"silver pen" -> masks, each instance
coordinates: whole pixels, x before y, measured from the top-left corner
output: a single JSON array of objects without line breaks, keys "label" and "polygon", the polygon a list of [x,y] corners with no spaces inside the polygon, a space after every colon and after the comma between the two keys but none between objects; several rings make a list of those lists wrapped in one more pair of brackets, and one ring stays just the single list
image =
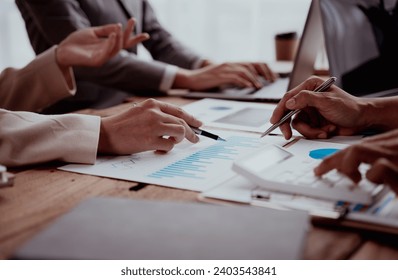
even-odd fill
[{"label": "silver pen", "polygon": [[[274,124],[262,134],[260,138],[261,138],[269,134],[294,115],[300,112],[301,110],[299,109],[295,109],[297,110],[291,111],[288,113],[280,120],[276,123]],[[332,77],[330,78],[324,82],[313,91],[315,92],[323,92],[330,88],[335,82],[337,78],[336,77]]]}]

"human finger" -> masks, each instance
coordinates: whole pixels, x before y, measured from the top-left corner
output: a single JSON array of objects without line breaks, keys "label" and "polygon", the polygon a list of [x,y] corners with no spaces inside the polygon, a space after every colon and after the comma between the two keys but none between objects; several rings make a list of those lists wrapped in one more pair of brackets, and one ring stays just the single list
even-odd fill
[{"label": "human finger", "polygon": [[290,125],[291,121],[289,120],[286,121],[282,124],[279,126],[279,128],[287,141],[288,140],[292,137],[293,133],[292,135],[292,130]]},{"label": "human finger", "polygon": [[113,55],[113,50],[116,44],[117,39],[116,38],[116,33],[111,33],[108,38],[103,40],[100,44],[97,45],[96,49],[91,56],[90,54],[88,58],[92,60],[90,64],[93,66],[97,66],[101,65],[111,58],[114,54]]},{"label": "human finger", "polygon": [[164,152],[168,152],[172,150],[174,147],[176,143],[174,139],[173,138],[169,138],[159,137],[153,142],[153,146],[152,149],[158,151]]},{"label": "human finger", "polygon": [[290,111],[286,107],[286,103],[295,96],[299,94],[303,90],[312,90],[316,88],[324,82],[321,78],[314,76],[313,76],[308,79],[293,89],[287,92],[282,98],[273,112],[272,117],[271,115],[270,122],[273,124],[279,121],[284,115],[286,111]]},{"label": "human finger", "polygon": [[349,158],[351,157],[346,155],[349,154],[349,150],[345,148],[345,150],[339,152],[324,159],[314,170],[315,175],[320,176],[324,175],[325,174],[334,169],[336,169],[347,176],[348,177],[355,183],[359,182],[361,179],[361,175],[359,171],[358,172],[359,163],[356,164],[349,167],[350,170],[345,172],[341,171],[345,168],[342,167],[344,160],[350,159],[350,162],[353,162],[353,158]]},{"label": "human finger", "polygon": [[322,110],[326,108],[330,107],[332,100],[333,99],[329,98],[327,94],[323,93],[318,93],[306,90],[302,90],[298,94],[286,101],[286,108],[290,110],[305,109],[303,108],[311,107],[315,108],[318,110]]},{"label": "human finger", "polygon": [[249,70],[253,75],[258,75],[257,70],[252,63],[239,63],[239,65],[243,66]]},{"label": "human finger", "polygon": [[321,127],[313,127],[312,125],[305,122],[299,121],[295,118],[292,122],[292,127],[299,132],[304,136],[307,138],[312,139],[325,139],[329,137],[330,130],[335,126],[329,125],[328,125]]},{"label": "human finger", "polygon": [[[292,111],[298,109],[304,109],[307,107],[313,107],[317,106],[318,108],[326,105],[322,105],[327,101],[322,100],[320,96],[308,91],[301,91],[293,97],[287,100],[283,100],[278,104],[271,117],[270,122],[274,124],[278,122],[288,111]],[[306,113],[302,111],[291,123],[293,127],[305,136],[309,138],[319,138],[324,139],[328,137],[329,133],[331,133],[337,128],[331,125],[326,127],[320,128],[318,123],[315,125],[312,121],[318,119],[318,116],[316,117],[309,118],[305,120],[303,117]],[[282,132],[284,132],[285,137],[291,136],[291,129],[284,125]],[[311,115],[320,115],[315,111],[311,111]],[[290,126],[290,119],[284,123],[288,123]]]},{"label": "human finger", "polygon": [[314,90],[324,82],[324,80],[316,76],[312,76],[294,88],[290,90],[286,93],[282,99],[284,102],[285,103],[290,99],[295,96],[299,94],[302,90],[312,91]]},{"label": "human finger", "polygon": [[388,152],[379,147],[376,147],[362,143],[360,144],[354,145],[347,148],[323,160],[319,166],[314,170],[316,175],[320,176],[328,172],[333,169],[336,169],[340,172],[346,175],[350,178],[355,182],[359,182],[361,179],[361,175],[358,168],[361,163],[372,163],[378,159],[382,157],[388,156]]},{"label": "human finger", "polygon": [[[202,126],[202,122],[186,112],[181,108],[171,104],[157,101],[152,99],[143,102],[149,105],[146,106],[157,108],[163,113],[161,122],[168,124],[172,124],[179,125],[184,127],[185,131],[183,131],[184,137],[191,142],[195,143],[199,141],[198,137],[193,131],[190,126],[194,127],[198,127]],[[173,136],[177,136],[180,141],[183,140],[177,135],[171,135]],[[167,134],[166,131],[162,131],[162,135]]]},{"label": "human finger", "polygon": [[111,33],[115,33],[117,34],[122,28],[121,24],[109,24],[107,25],[100,26],[94,27],[92,27],[92,29],[94,33],[97,37],[108,37]]},{"label": "human finger", "polygon": [[328,138],[334,135],[337,131],[337,126],[325,120],[318,112],[318,111],[312,108],[308,108],[308,109],[300,111],[294,118],[292,122],[292,127],[298,131],[303,135],[308,138],[316,139],[317,138],[323,139]]},{"label": "human finger", "polygon": [[239,87],[253,87],[253,84],[240,76],[239,74],[233,73],[223,74],[220,78],[215,78],[218,80],[214,82],[216,82],[217,86],[226,85],[233,85]]},{"label": "human finger", "polygon": [[116,34],[116,42],[113,50],[111,55],[113,56],[120,52],[120,51],[123,47],[123,32],[120,28]]},{"label": "human finger", "polygon": [[136,22],[134,18],[130,18],[127,23],[126,28],[123,34],[123,48],[129,48],[138,44],[143,41],[148,40],[150,36],[149,35],[148,33],[142,33],[135,36],[132,36],[133,32]]},{"label": "human finger", "polygon": [[389,132],[385,132],[381,134],[369,137],[367,137],[362,141],[369,143],[379,142],[388,140],[392,139],[396,139],[398,135],[398,129],[390,131]]},{"label": "human finger", "polygon": [[161,111],[167,114],[169,114],[183,120],[189,125],[195,127],[199,127],[203,125],[203,123],[192,115],[188,113],[180,107],[176,106],[175,105],[163,102],[159,102],[158,105]]},{"label": "human finger", "polygon": [[398,166],[392,163],[392,162],[385,158],[380,158],[373,164],[367,172],[366,174],[366,178],[371,181],[377,184],[385,184],[390,186],[391,187],[395,188],[395,191],[398,191]]},{"label": "human finger", "polygon": [[262,85],[259,81],[256,74],[254,74],[245,67],[244,67],[240,65],[236,65],[234,71],[234,72],[247,81],[251,83],[251,87],[252,86],[256,88],[261,88],[262,86]]},{"label": "human finger", "polygon": [[[271,116],[270,121],[271,124],[275,124],[281,120],[289,110],[285,107],[286,100],[284,96],[277,105],[273,112]],[[291,122],[291,118],[289,118],[289,119],[282,123],[279,127],[283,134],[287,140],[291,138],[292,136]]]},{"label": "human finger", "polygon": [[123,45],[125,48],[130,37],[133,33],[133,28],[134,30],[135,24],[136,22],[134,18],[130,18],[127,22],[126,27],[123,33]]},{"label": "human finger", "polygon": [[267,64],[263,63],[255,63],[254,65],[258,73],[262,76],[267,80],[273,82],[277,79],[277,75],[271,70]]},{"label": "human finger", "polygon": [[163,124],[159,129],[158,133],[160,133],[162,137],[166,136],[171,137],[174,139],[175,143],[178,143],[184,140],[186,133],[187,128],[184,125],[177,122],[175,123],[169,120],[167,122],[163,123]]},{"label": "human finger", "polygon": [[164,134],[171,136],[175,138],[176,143],[178,143],[184,140],[184,138],[193,143],[195,143],[199,142],[199,138],[192,129],[192,128],[188,126],[188,127],[182,124],[166,124],[167,134]]},{"label": "human finger", "polygon": [[[121,26],[120,24],[117,24],[118,28],[116,28],[114,32],[105,36],[98,36],[99,44],[102,46],[109,44],[110,47],[106,49],[105,53],[107,56],[106,55],[106,60],[107,60],[114,56],[121,50],[122,44],[122,33]],[[102,50],[99,48],[97,48],[97,50]],[[112,39],[111,36],[115,36]]]},{"label": "human finger", "polygon": [[151,36],[147,33],[142,33],[128,39],[124,46],[124,48],[129,48],[134,46],[140,43],[149,39],[150,37]]},{"label": "human finger", "polygon": [[[231,79],[233,78],[237,80],[236,81],[232,81],[234,85],[237,85],[237,81],[238,82],[243,84],[243,86],[250,87],[260,88],[262,84],[258,81],[257,76],[254,69],[252,70],[248,64],[240,63],[226,63],[221,65],[221,67],[216,68],[220,73],[223,77]],[[242,83],[242,79],[245,82],[243,83]],[[240,77],[240,79],[239,79],[235,77]]]},{"label": "human finger", "polygon": [[[197,143],[199,140],[199,138],[194,132],[191,128],[183,119],[176,117],[172,115],[165,115],[163,121],[165,124],[164,128],[169,130],[171,131],[165,131],[164,134],[167,135],[175,137],[178,142],[180,142],[185,138],[189,141],[193,143]],[[170,133],[171,132],[175,133],[171,135],[170,135],[166,133]]]},{"label": "human finger", "polygon": [[284,96],[278,103],[271,116],[270,121],[273,124],[277,123],[280,119],[282,119],[286,112],[289,111],[286,107],[286,105],[285,104],[288,99],[287,100]]}]

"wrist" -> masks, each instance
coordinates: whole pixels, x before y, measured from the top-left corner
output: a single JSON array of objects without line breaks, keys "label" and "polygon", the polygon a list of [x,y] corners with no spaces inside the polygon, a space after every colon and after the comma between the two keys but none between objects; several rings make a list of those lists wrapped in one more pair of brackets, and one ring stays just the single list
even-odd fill
[{"label": "wrist", "polygon": [[62,68],[69,68],[70,66],[67,62],[65,58],[64,49],[61,42],[61,44],[56,47],[55,51],[55,55],[56,61],[59,67]]},{"label": "wrist", "polygon": [[191,88],[192,80],[191,70],[183,69],[179,68],[176,74],[173,84],[172,88],[185,89],[189,89]]},{"label": "wrist", "polygon": [[370,98],[362,98],[360,104],[361,108],[361,112],[360,117],[364,122],[366,128],[380,130],[385,130],[385,128],[387,121],[385,120],[384,119],[387,114],[380,114],[380,112],[382,112],[387,108],[383,108],[386,107],[376,99]]},{"label": "wrist", "polygon": [[200,68],[204,68],[205,67],[213,64],[213,62],[207,59],[204,59],[201,64],[200,67]]},{"label": "wrist", "polygon": [[71,74],[71,70],[70,66],[65,63],[63,57],[63,51],[62,47],[58,46],[57,46],[55,50],[55,59],[58,66],[70,90],[74,90],[74,86],[73,79]]},{"label": "wrist", "polygon": [[106,120],[105,118],[101,118],[100,127],[99,140],[98,144],[98,148],[97,153],[100,154],[108,154],[110,153],[110,149],[109,149],[111,141],[110,140],[106,124]]}]

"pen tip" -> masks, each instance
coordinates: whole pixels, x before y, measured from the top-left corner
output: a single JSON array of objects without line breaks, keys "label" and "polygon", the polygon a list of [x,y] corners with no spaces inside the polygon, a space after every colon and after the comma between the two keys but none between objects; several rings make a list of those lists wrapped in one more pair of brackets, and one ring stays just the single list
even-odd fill
[{"label": "pen tip", "polygon": [[226,140],[220,137],[219,136],[217,140],[226,142]]}]

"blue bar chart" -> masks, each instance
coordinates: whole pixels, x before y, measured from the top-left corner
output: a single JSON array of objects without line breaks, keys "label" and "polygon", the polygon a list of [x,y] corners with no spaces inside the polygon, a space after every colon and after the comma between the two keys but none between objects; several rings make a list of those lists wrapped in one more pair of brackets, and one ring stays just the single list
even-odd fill
[{"label": "blue bar chart", "polygon": [[260,143],[258,139],[239,136],[233,136],[228,138],[226,142],[218,142],[213,145],[191,154],[188,156],[180,160],[168,165],[163,168],[148,175],[149,177],[158,179],[175,178],[187,178],[199,180],[205,180],[214,174],[214,172],[219,172],[226,167],[230,167],[231,162],[244,153],[260,146]]},{"label": "blue bar chart", "polygon": [[112,157],[102,157],[98,159],[95,165],[86,165],[72,164],[62,167],[63,170],[86,174],[132,181],[195,191],[203,191],[213,188],[237,175],[232,169],[233,162],[241,156],[262,146],[270,143],[281,145],[287,142],[281,137],[275,137],[266,139],[262,138],[257,134],[224,130],[212,130],[212,132],[222,136],[226,141],[215,141],[205,137],[195,144],[185,141],[176,145],[173,150],[167,153],[159,153],[152,151],[148,151],[132,155]]}]

